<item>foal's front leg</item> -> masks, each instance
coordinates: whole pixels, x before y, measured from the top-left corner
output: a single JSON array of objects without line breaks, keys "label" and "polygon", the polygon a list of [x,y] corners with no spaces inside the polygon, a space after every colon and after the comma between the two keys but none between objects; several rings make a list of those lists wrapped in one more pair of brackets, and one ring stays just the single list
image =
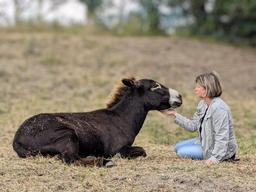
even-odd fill
[{"label": "foal's front leg", "polygon": [[120,153],[122,158],[124,158],[133,159],[141,156],[146,157],[147,155],[145,151],[142,147],[134,146],[127,146],[129,145],[125,146],[118,152]]}]

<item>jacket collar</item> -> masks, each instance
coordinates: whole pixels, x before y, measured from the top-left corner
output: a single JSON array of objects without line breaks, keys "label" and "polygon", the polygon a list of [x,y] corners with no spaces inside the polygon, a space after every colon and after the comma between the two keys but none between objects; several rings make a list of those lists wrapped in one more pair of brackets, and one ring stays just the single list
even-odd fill
[{"label": "jacket collar", "polygon": [[205,118],[207,118],[211,117],[213,108],[212,107],[214,103],[218,102],[220,98],[218,97],[214,97],[212,100],[211,105],[210,103],[209,107],[206,102],[204,102],[206,106],[207,105],[208,109],[207,110],[207,114],[206,112]]}]

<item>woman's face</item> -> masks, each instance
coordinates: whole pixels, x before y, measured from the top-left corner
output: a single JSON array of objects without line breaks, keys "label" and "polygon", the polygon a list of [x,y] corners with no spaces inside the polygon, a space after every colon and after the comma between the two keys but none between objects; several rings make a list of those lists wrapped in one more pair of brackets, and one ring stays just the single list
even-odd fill
[{"label": "woman's face", "polygon": [[206,97],[207,92],[205,88],[197,84],[196,85],[194,89],[195,94],[199,97],[202,98]]}]

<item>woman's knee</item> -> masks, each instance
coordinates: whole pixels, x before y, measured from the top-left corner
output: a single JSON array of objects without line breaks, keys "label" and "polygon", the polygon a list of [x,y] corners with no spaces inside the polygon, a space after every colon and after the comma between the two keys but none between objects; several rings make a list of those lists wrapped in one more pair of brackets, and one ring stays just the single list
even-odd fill
[{"label": "woman's knee", "polygon": [[192,145],[196,142],[196,138],[191,138],[193,139],[188,139],[180,141],[175,144],[175,151],[176,153],[179,149],[180,148],[184,146],[191,145]]},{"label": "woman's knee", "polygon": [[184,158],[189,158],[193,159],[202,160],[203,158],[203,152],[201,148],[201,146],[197,145],[199,146],[186,146],[179,148],[176,152],[179,157]]}]

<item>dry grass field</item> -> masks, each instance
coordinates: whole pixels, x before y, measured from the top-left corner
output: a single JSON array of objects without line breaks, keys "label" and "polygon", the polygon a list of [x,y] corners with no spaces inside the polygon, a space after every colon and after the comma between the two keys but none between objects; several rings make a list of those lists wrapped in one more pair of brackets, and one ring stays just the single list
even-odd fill
[{"label": "dry grass field", "polygon": [[[30,33],[0,32],[0,191],[27,191],[31,192],[40,191],[120,191],[124,192],[137,191],[226,191],[256,191],[256,50],[247,48],[242,48],[210,42],[188,39],[164,37],[127,37],[89,36],[78,34],[52,33]],[[104,107],[108,96],[114,84],[124,77],[131,76],[138,78],[151,78],[180,91],[183,96],[184,105],[177,110],[190,118],[193,114],[198,100],[193,93],[193,85],[195,76],[202,72],[216,70],[222,78],[224,89],[223,99],[230,105],[233,114],[234,124],[239,146],[238,156],[240,161],[233,163],[223,163],[209,167],[204,166],[203,162],[179,159],[174,152],[174,145],[178,140],[191,137],[196,135],[186,132],[175,124],[173,118],[168,118],[156,111],[150,112],[141,131],[134,143],[145,148],[149,156],[133,160],[122,159],[117,155],[113,159],[117,166],[111,168],[93,168],[69,166],[54,158],[44,158],[40,157],[24,159],[18,158],[12,147],[12,141],[16,130],[25,119],[35,114],[45,112],[75,112],[88,111]]]}]

